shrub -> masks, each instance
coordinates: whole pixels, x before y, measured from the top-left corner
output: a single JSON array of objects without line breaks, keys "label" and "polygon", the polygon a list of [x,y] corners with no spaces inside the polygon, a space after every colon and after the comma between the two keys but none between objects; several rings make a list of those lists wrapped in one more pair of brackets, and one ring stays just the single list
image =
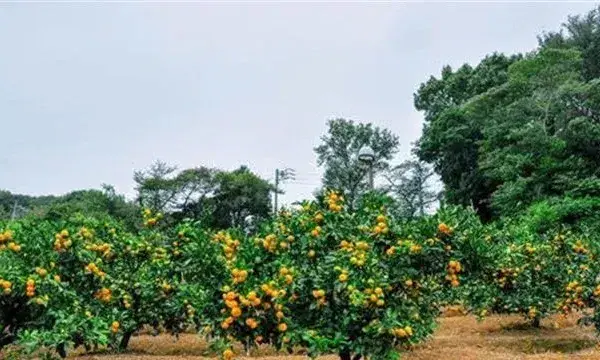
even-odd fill
[{"label": "shrub", "polygon": [[[426,339],[434,331],[443,287],[458,286],[462,270],[460,261],[453,260],[451,251],[446,250],[445,241],[452,236],[453,229],[446,225],[435,224],[429,229],[409,229],[396,223],[381,205],[381,198],[373,197],[353,212],[348,212],[340,195],[330,192],[321,203],[305,202],[300,210],[285,213],[275,221],[264,225],[254,239],[244,239],[240,236],[226,233],[217,235],[216,240],[230,245],[225,246],[230,279],[222,288],[221,313],[215,324],[218,336],[223,339],[234,339],[250,347],[258,343],[268,343],[280,348],[302,347],[307,349],[310,356],[334,352],[344,360],[366,356],[377,358],[395,357],[397,348],[408,347]],[[225,358],[234,356],[226,341],[221,344]]]}]

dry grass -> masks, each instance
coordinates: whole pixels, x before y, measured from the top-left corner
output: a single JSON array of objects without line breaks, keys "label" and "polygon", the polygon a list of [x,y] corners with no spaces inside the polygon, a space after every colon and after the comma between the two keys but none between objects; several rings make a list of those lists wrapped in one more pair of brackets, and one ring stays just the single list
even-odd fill
[{"label": "dry grass", "polygon": [[[497,360],[521,359],[530,360],[541,360],[574,359],[579,360],[600,359],[600,350],[594,330],[589,327],[581,327],[576,324],[576,317],[556,317],[543,321],[541,329],[533,329],[523,325],[522,319],[515,316],[493,316],[480,323],[472,317],[462,316],[458,313],[453,316],[447,316],[441,320],[440,327],[431,340],[403,356],[407,360],[429,360],[452,359],[470,360],[474,359]],[[130,351],[126,354],[113,355],[103,354],[80,356],[72,358],[78,360],[194,360],[212,357],[207,348],[207,344],[194,335],[185,334],[177,341],[173,338],[163,335],[155,337],[148,335],[142,335],[132,339]],[[253,359],[273,360],[282,359],[288,360],[307,359],[301,355],[288,356],[279,354],[268,348],[261,348],[250,353]],[[335,360],[337,356],[326,356],[322,360]]]}]

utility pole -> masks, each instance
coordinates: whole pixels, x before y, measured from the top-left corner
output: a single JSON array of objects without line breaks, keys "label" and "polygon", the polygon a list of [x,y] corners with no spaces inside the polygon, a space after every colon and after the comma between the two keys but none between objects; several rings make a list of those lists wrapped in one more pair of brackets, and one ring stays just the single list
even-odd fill
[{"label": "utility pole", "polygon": [[275,183],[274,206],[274,214],[277,214],[278,208],[278,201],[279,185],[280,181],[290,180],[295,178],[295,172],[294,170],[290,168],[285,168],[287,169],[279,170],[281,169],[276,169],[275,176]]},{"label": "utility pole", "polygon": [[274,212],[275,216],[277,214],[278,202],[278,197],[279,179],[279,173],[280,175],[279,169],[276,169],[275,180],[275,184],[274,203]]}]

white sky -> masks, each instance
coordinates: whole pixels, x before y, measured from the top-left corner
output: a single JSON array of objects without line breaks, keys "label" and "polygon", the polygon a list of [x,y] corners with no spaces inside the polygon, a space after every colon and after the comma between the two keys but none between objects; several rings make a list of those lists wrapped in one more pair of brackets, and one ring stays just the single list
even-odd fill
[{"label": "white sky", "polygon": [[133,195],[132,170],[145,168],[157,158],[184,168],[204,165],[233,170],[243,163],[265,178],[273,179],[276,167],[296,168],[297,182],[284,185],[283,203],[310,197],[320,178],[313,149],[326,129],[326,119],[344,117],[388,128],[400,136],[401,150],[397,163],[406,158],[412,143],[420,136],[422,116],[414,110],[412,93],[431,75],[438,75],[443,65],[474,64],[486,54],[496,51],[509,53],[531,51],[537,44],[536,35],[545,30],[556,30],[569,14],[584,13],[594,7],[595,2],[513,3],[276,3],[272,2],[234,3],[14,3],[0,3],[0,130],[2,149],[0,153],[0,187],[18,193],[41,194],[62,194],[74,189],[97,188],[102,183],[114,184],[119,192]]}]

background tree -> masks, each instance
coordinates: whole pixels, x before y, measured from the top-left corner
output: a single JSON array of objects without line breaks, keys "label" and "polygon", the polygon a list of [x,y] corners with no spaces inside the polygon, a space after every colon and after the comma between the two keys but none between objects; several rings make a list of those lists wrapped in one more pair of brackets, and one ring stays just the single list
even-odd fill
[{"label": "background tree", "polygon": [[114,187],[107,185],[103,185],[101,190],[96,189],[80,190],[74,191],[60,197],[55,201],[46,207],[37,209],[37,216],[50,220],[65,220],[77,214],[100,218],[108,216],[123,223],[128,229],[133,230],[138,222],[140,213],[139,207],[135,203],[127,201],[124,196],[116,193]]},{"label": "background tree", "polygon": [[135,171],[133,178],[136,184],[137,200],[142,207],[151,209],[155,211],[164,212],[174,209],[176,206],[181,185],[177,180],[175,174],[177,167],[171,166],[160,160],[153,163],[148,169],[144,170]]},{"label": "background tree", "polygon": [[432,190],[432,182],[435,174],[432,167],[421,161],[412,159],[406,161],[399,165],[392,168],[389,173],[385,176],[388,182],[387,191],[396,200],[395,215],[404,218],[412,218],[416,216],[423,216],[430,207],[439,201],[440,196],[440,192]]},{"label": "background tree", "polygon": [[244,225],[244,220],[250,216],[257,220],[269,217],[271,212],[271,201],[270,192],[274,190],[271,184],[250,171],[247,167],[243,166],[231,172],[203,167],[188,169],[177,172],[177,168],[160,161],[151,165],[149,169],[135,172],[134,179],[137,184],[138,200],[144,207],[162,212],[174,221],[190,218],[215,228],[240,227]]},{"label": "background tree", "polygon": [[251,172],[249,168],[242,166],[238,169],[230,172],[219,172],[216,176],[216,180],[217,186],[213,196],[210,200],[214,214],[212,224],[213,228],[223,229],[231,227],[244,227],[246,223],[246,219],[250,217],[255,221],[268,218],[271,213],[271,192],[275,190],[272,184]]},{"label": "background tree", "polygon": [[374,151],[377,160],[373,167],[376,173],[389,169],[389,162],[397,151],[399,144],[398,137],[392,134],[389,130],[376,127],[369,123],[365,124],[343,119],[334,119],[327,122],[328,127],[327,134],[321,137],[321,144],[314,149],[317,155],[317,165],[324,167],[324,174],[322,180],[324,188],[338,189],[343,192],[351,204],[361,194],[368,190],[368,183],[366,177],[367,169],[357,160],[357,155],[360,148],[368,144]]},{"label": "background tree", "polygon": [[16,194],[4,190],[0,190],[0,219],[7,219],[11,218],[15,204],[17,207],[19,217],[31,213],[35,213],[38,209],[47,207],[52,203],[56,201],[60,197],[54,196],[35,196]]},{"label": "background tree", "polygon": [[[422,85],[415,96],[415,107],[425,112],[425,127],[416,148],[419,158],[432,164],[441,177],[445,187],[444,195],[449,203],[466,205],[473,204],[482,218],[491,219],[525,210],[533,204],[551,199],[596,196],[600,193],[598,175],[600,148],[600,86],[598,59],[594,51],[600,38],[598,8],[583,17],[571,17],[564,27],[568,33],[549,33],[540,37],[540,47],[526,56],[516,55],[509,57],[497,54],[488,55],[475,69],[466,64],[455,72],[448,67],[443,68],[441,79],[432,78]],[[569,200],[571,212],[575,203],[586,204]]]},{"label": "background tree", "polygon": [[518,60],[520,56],[509,57],[495,53],[484,58],[477,67],[473,68],[469,65],[464,65],[455,72],[448,66],[443,68],[441,78],[431,77],[427,82],[422,84],[415,95],[415,108],[424,112],[425,120],[422,135],[416,145],[416,152],[420,160],[433,164],[435,171],[440,175],[445,187],[444,195],[449,203],[474,206],[482,217],[491,218],[489,199],[491,193],[497,185],[490,181],[480,170],[478,164],[478,142],[482,139],[483,119],[468,116],[461,107],[473,97],[506,83],[508,76],[508,69],[511,64]]}]

